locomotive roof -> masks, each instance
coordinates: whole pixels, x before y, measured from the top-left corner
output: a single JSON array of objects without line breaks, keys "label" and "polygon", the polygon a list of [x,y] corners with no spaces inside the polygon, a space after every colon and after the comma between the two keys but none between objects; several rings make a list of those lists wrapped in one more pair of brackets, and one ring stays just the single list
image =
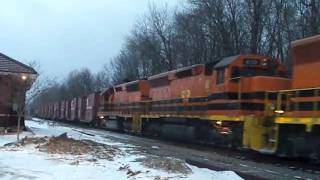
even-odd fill
[{"label": "locomotive roof", "polygon": [[195,67],[200,66],[204,66],[204,64],[193,64],[195,65],[180,68],[178,69],[166,72],[154,75],[148,78],[148,80],[150,80],[160,78],[168,75],[171,74],[187,70],[192,69]]},{"label": "locomotive roof", "polygon": [[22,63],[1,53],[0,54],[0,72],[11,73],[20,73],[33,74],[37,74],[37,73],[33,68]]},{"label": "locomotive roof", "polygon": [[320,40],[320,35],[315,35],[317,36],[312,36],[307,38],[301,39],[291,42],[291,47],[295,48],[294,47],[302,46],[314,43],[315,42],[319,42]]},{"label": "locomotive roof", "polygon": [[236,55],[234,56],[226,57],[224,58],[215,65],[215,68],[220,68],[228,66],[233,63],[236,59],[238,59],[240,55]]},{"label": "locomotive roof", "polygon": [[113,91],[113,88],[111,87],[107,87],[109,88],[104,88],[106,89],[102,90],[100,94],[103,95],[106,93]]},{"label": "locomotive roof", "polygon": [[120,87],[129,85],[137,83],[141,82],[139,81],[144,81],[144,79],[140,79],[142,80],[137,80],[124,83],[120,84],[119,84],[113,87]]}]

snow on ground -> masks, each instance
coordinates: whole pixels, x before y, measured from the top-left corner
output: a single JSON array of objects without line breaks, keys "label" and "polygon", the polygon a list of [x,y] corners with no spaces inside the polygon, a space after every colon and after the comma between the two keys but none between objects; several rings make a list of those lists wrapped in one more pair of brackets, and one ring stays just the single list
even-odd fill
[{"label": "snow on ground", "polygon": [[[0,135],[0,146],[2,146],[9,143],[13,142],[17,140],[17,135],[15,134],[11,134],[9,135]],[[26,136],[32,136],[32,133],[28,132],[24,132],[20,134],[20,138],[22,138]]]},{"label": "snow on ground", "polygon": [[[32,137],[57,136],[67,132],[68,136],[78,140],[86,139],[111,146],[115,146],[124,152],[115,157],[113,161],[101,159],[90,161],[92,155],[65,155],[49,154],[45,152],[41,152],[33,145],[29,145],[21,147],[1,147],[5,144],[16,141],[16,135],[0,135],[0,179],[47,179],[66,179],[70,180],[75,179],[130,179],[185,179],[229,179],[231,180],[242,179],[233,172],[228,171],[222,172],[218,172],[185,164],[190,170],[190,173],[168,172],[164,170],[144,166],[138,159],[145,158],[149,158],[144,155],[139,155],[139,153],[131,153],[125,150],[134,147],[133,145],[116,142],[101,136],[101,130],[86,130],[82,128],[61,126],[54,123],[49,123],[35,118],[34,121],[26,121],[26,125],[33,130],[35,134],[29,133],[23,133],[21,137],[27,136]],[[91,133],[99,134],[92,137]],[[151,148],[158,148],[157,145]],[[88,134],[82,132],[88,132]]]}]

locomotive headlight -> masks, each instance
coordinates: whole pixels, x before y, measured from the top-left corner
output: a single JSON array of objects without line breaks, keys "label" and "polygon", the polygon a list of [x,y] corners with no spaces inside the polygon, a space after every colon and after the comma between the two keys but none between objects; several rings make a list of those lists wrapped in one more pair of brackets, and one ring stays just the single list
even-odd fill
[{"label": "locomotive headlight", "polygon": [[275,113],[280,114],[284,114],[284,110],[275,110]]},{"label": "locomotive headlight", "polygon": [[222,125],[222,121],[217,121],[216,124],[221,126]]},{"label": "locomotive headlight", "polygon": [[100,119],[104,119],[104,116],[100,116]]},{"label": "locomotive headlight", "polygon": [[268,66],[268,59],[263,59],[261,64],[263,68],[267,68]]}]

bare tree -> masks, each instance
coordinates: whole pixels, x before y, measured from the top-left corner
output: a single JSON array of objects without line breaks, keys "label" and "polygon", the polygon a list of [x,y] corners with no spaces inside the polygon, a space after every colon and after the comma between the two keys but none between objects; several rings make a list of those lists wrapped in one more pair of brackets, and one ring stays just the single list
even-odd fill
[{"label": "bare tree", "polygon": [[155,74],[198,63],[205,63],[220,60],[224,57],[244,53],[257,53],[280,59],[290,68],[292,63],[290,59],[289,44],[293,40],[320,33],[320,0],[294,0],[290,1],[284,0],[188,0],[186,6],[178,11],[169,8],[165,5],[159,6],[150,4],[148,13],[141,17],[127,36],[123,45],[119,52],[104,69],[96,73],[91,73],[88,69],[76,70],[70,73],[68,77],[61,82],[55,82],[35,101],[39,104],[47,103],[51,101],[74,96],[81,96],[94,91],[98,91],[108,86],[134,80],[148,77]]},{"label": "bare tree", "polygon": [[94,77],[95,91],[101,91],[106,88],[110,86],[111,84],[109,76],[110,73],[111,75],[111,72],[108,67],[107,65],[104,65],[103,69],[97,73],[96,73]]},{"label": "bare tree", "polygon": [[173,52],[172,44],[173,38],[173,24],[172,22],[173,18],[169,15],[171,15],[168,8],[167,4],[161,8],[159,8],[154,4],[150,4],[149,7],[150,14],[149,14],[148,18],[152,33],[155,34],[158,38],[161,44],[161,50],[160,54],[167,65],[168,66],[168,70],[172,70],[176,67],[176,63],[175,58]]},{"label": "bare tree", "polygon": [[[14,82],[16,82],[16,84],[12,85],[12,98],[13,110],[18,113],[17,114],[18,118],[17,125],[17,141],[19,141],[20,132],[21,128],[21,125],[24,126],[22,119],[25,119],[25,113],[27,108],[26,104],[28,104],[26,101],[26,92],[30,89],[32,85],[36,80],[38,76],[38,74],[23,74],[20,76],[14,76],[12,77]],[[29,100],[37,93],[38,89],[35,88],[37,87],[33,87],[31,94],[29,94],[28,99]],[[34,62],[29,66],[34,66],[38,65]]]}]

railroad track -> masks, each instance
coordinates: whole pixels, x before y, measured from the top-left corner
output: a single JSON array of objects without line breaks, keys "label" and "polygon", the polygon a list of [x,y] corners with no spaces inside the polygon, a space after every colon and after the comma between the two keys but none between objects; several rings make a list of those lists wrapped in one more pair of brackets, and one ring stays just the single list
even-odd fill
[{"label": "railroad track", "polygon": [[[251,151],[234,150],[234,149],[212,146],[214,145],[209,145],[181,142],[161,138],[149,137],[144,137],[126,133],[121,133],[113,131],[106,131],[106,129],[100,128],[94,128],[81,124],[73,124],[66,122],[49,121],[63,126],[78,127],[78,128],[73,128],[73,130],[89,136],[94,136],[98,135],[106,138],[123,141],[127,143],[137,144],[141,145],[141,143],[150,144],[158,143],[159,144],[164,144],[170,146],[177,147],[181,149],[201,152],[204,154],[217,154],[223,157],[231,157],[243,161],[248,161],[265,164],[290,169],[290,170],[304,172],[316,176],[320,176],[320,165],[312,163],[304,159],[290,159],[261,154]],[[211,169],[216,171],[227,170],[232,170],[245,179],[266,179],[265,177],[257,175],[255,172],[248,172],[239,170],[231,169],[225,164],[223,163],[220,164],[216,162],[213,163],[209,160],[202,156],[192,156],[188,157],[187,155],[183,157],[189,165],[190,164],[198,167]],[[266,172],[276,175],[274,172],[266,170]],[[298,175],[295,179],[300,179]],[[79,127],[84,129],[78,130]],[[103,131],[96,131],[97,129]],[[86,130],[93,130],[91,132]],[[184,152],[187,154],[189,152]]]}]

